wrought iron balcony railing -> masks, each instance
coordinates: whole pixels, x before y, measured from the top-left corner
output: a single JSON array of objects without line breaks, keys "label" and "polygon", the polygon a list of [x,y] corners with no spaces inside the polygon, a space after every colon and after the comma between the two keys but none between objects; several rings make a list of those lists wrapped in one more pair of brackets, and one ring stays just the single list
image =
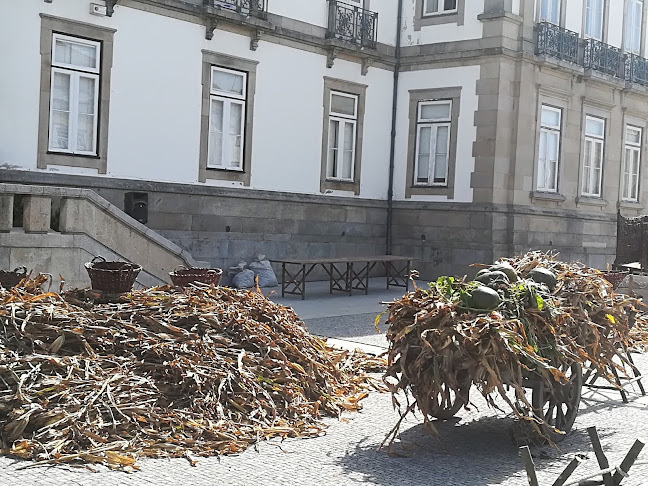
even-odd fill
[{"label": "wrought iron balcony railing", "polygon": [[267,17],[267,0],[204,0],[204,5],[215,9],[232,11],[243,15],[263,18]]},{"label": "wrought iron balcony railing", "polygon": [[329,0],[329,14],[328,37],[338,39],[355,44],[362,47],[375,48],[377,41],[377,29],[378,13],[363,9],[359,7],[334,0]]},{"label": "wrought iron balcony railing", "polygon": [[542,55],[546,55],[573,63],[578,63],[579,59],[579,37],[578,33],[562,28],[554,24],[547,22],[542,22],[538,24],[537,39],[537,54]]},{"label": "wrought iron balcony railing", "polygon": [[626,56],[625,69],[625,79],[628,81],[646,86],[648,86],[648,60],[642,57],[632,54]]},{"label": "wrought iron balcony railing", "polygon": [[625,56],[620,49],[609,45],[594,39],[588,39],[585,44],[584,63],[585,68],[593,69],[615,77],[624,78]]}]

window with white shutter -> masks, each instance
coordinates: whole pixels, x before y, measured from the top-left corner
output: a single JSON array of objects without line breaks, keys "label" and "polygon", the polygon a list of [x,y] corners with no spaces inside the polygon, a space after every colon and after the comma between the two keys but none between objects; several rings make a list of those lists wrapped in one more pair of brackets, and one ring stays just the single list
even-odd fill
[{"label": "window with white shutter", "polygon": [[638,202],[639,181],[641,158],[642,129],[637,127],[626,126],[625,142],[624,159],[622,179],[622,200],[629,201]]},{"label": "window with white shutter", "polygon": [[445,100],[441,101],[419,101],[418,108],[416,134],[416,144],[414,174],[414,185],[432,186],[437,185],[446,185],[448,177],[448,164],[450,147],[452,100]]},{"label": "window with white shutter", "polygon": [[99,97],[100,67],[100,43],[93,41],[53,33],[52,52],[49,137],[48,150],[52,152],[97,156],[97,132]]},{"label": "window with white shutter", "polygon": [[624,47],[626,51],[634,54],[639,55],[641,51],[642,25],[643,17],[643,4],[644,0],[627,0],[627,6],[625,24],[625,36]]},{"label": "window with white shutter", "polygon": [[330,91],[330,105],[328,139],[328,151],[327,180],[353,181],[356,146],[356,137],[358,112],[358,96],[340,92]]},{"label": "window with white shutter", "polygon": [[562,110],[557,108],[546,105],[542,105],[541,116],[541,123],[538,155],[537,190],[545,192],[558,192],[558,185],[559,162],[560,156],[561,128]]},{"label": "window with white shutter", "polygon": [[584,31],[585,37],[592,38],[601,41],[603,38],[604,0],[586,0],[585,9],[585,29]]},{"label": "window with white shutter", "polygon": [[588,116],[586,118],[585,136],[584,157],[582,184],[581,192],[584,196],[601,197],[602,193],[602,183],[604,152],[605,130],[605,119]]},{"label": "window with white shutter", "polygon": [[210,168],[242,171],[245,134],[245,126],[247,77],[246,73],[229,69],[213,66],[211,74],[208,154],[207,167]]},{"label": "window with white shutter", "polygon": [[540,0],[540,21],[545,21],[550,22],[556,25],[560,25],[560,20],[561,0]]},{"label": "window with white shutter", "polygon": [[451,13],[455,13],[457,10],[457,0],[424,0],[423,7],[423,16],[435,15]]}]

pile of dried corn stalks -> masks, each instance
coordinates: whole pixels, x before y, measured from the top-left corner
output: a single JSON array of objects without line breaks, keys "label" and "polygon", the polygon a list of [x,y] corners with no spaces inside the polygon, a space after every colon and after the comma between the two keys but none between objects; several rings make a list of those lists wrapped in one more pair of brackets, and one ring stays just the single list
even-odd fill
[{"label": "pile of dried corn stalks", "polygon": [[[426,429],[436,432],[429,419],[442,416],[451,406],[455,396],[466,402],[470,386],[475,385],[491,406],[496,406],[493,397],[498,392],[518,417],[539,425],[542,421],[531,413],[530,399],[524,398],[523,377],[536,374],[550,390],[554,383],[566,381],[561,366],[574,362],[593,367],[610,380],[612,367],[621,368],[611,360],[619,354],[614,342],[629,342],[629,319],[626,311],[639,306],[639,302],[626,296],[613,293],[611,284],[602,277],[601,273],[578,264],[567,264],[556,260],[554,255],[532,252],[518,258],[502,260],[511,264],[522,279],[516,284],[504,285],[498,291],[502,303],[493,311],[480,311],[469,307],[467,296],[476,283],[443,277],[426,289],[418,289],[389,304],[387,337],[390,343],[385,381],[392,391],[394,403],[401,413],[401,419],[384,441],[393,442],[403,418],[418,408],[423,413]],[[538,266],[551,270],[557,275],[557,285],[553,291],[523,280],[530,270]],[[404,407],[397,401],[399,392],[404,392],[407,402]],[[504,384],[511,385],[511,391],[507,393]],[[622,363],[624,358],[617,358],[615,363]]]},{"label": "pile of dried corn stalks", "polygon": [[90,291],[73,291],[62,295],[40,292],[41,278],[9,291],[0,290],[0,453],[49,463],[72,462],[101,463],[114,467],[135,467],[136,457],[186,457],[193,463],[192,454],[203,456],[241,452],[252,444],[269,437],[313,437],[323,433],[321,413],[333,415],[362,408],[359,401],[367,395],[367,372],[384,370],[384,361],[325,347],[325,342],[309,334],[292,309],[274,304],[258,293],[221,288],[194,288],[183,291],[165,286],[123,294],[117,303],[101,303],[101,296]]}]

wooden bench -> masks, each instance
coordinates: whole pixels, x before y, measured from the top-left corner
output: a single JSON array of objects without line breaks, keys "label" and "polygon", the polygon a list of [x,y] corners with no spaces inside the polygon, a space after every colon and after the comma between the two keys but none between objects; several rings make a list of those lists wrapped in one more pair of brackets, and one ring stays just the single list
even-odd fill
[{"label": "wooden bench", "polygon": [[411,267],[411,262],[416,258],[387,255],[379,255],[377,256],[309,259],[294,259],[270,260],[274,263],[281,264],[282,270],[281,285],[283,298],[286,294],[300,295],[303,301],[306,295],[306,278],[316,267],[321,266],[329,277],[329,290],[331,294],[336,291],[352,294],[355,289],[368,293],[369,275],[372,269],[379,264],[383,264],[386,275],[386,289],[391,286],[404,288],[409,291],[409,275]]}]

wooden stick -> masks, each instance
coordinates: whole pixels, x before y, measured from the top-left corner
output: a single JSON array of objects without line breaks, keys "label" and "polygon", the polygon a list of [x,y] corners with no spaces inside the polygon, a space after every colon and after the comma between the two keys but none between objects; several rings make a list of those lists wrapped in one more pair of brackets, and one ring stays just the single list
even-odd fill
[{"label": "wooden stick", "polygon": [[535,469],[534,463],[528,446],[523,446],[519,448],[519,453],[526,470],[529,486],[539,486]]},{"label": "wooden stick", "polygon": [[[622,472],[627,474],[639,455],[645,444],[641,441],[637,439],[623,460],[619,468]],[[625,477],[621,472],[617,471],[614,475],[613,479],[615,484],[613,485],[618,486]]]},{"label": "wooden stick", "polygon": [[583,461],[580,457],[575,457],[568,465],[565,469],[556,480],[553,484],[553,486],[563,486],[567,479],[571,476],[574,471]]},{"label": "wooden stick", "polygon": [[[598,434],[595,426],[587,428],[587,431],[595,453],[600,469],[604,470],[610,467],[609,462],[602,448]],[[603,474],[603,484],[606,486],[614,486],[614,482],[611,473]]]}]

